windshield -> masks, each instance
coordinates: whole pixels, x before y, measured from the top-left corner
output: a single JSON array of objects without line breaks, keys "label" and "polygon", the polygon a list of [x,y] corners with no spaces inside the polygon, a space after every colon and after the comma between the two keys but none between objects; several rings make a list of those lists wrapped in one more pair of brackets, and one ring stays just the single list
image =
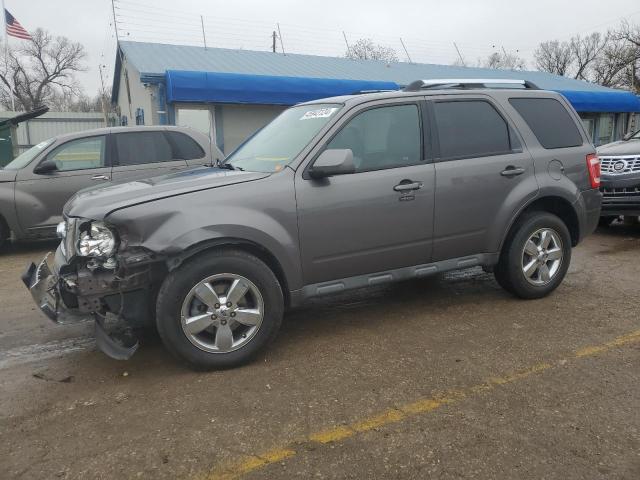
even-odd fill
[{"label": "windshield", "polygon": [[4,167],[7,170],[17,170],[23,168],[27,165],[46,148],[53,143],[54,139],[49,139],[38,144],[16,157],[14,160]]},{"label": "windshield", "polygon": [[342,106],[338,104],[313,104],[292,107],[282,112],[279,116],[249,139],[230,155],[224,163],[243,170],[271,173],[280,171],[293,160],[330,119],[334,117]]}]

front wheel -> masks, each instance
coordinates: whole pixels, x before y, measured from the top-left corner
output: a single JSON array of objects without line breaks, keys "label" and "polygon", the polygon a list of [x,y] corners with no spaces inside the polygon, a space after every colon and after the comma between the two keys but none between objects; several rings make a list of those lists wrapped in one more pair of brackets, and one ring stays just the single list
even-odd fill
[{"label": "front wheel", "polygon": [[219,250],[198,255],[168,275],[159,292],[157,306],[157,324],[159,333],[165,345],[176,357],[197,369],[213,369],[234,367],[248,362],[275,337],[280,326],[283,314],[283,295],[279,282],[269,267],[256,257],[242,251],[232,250]]},{"label": "front wheel", "polygon": [[508,291],[519,297],[527,299],[541,298],[552,292],[562,281],[568,269],[571,258],[571,239],[568,229],[562,220],[555,215],[545,212],[531,212],[519,220],[504,246],[498,264],[495,269],[495,277],[499,284]]}]

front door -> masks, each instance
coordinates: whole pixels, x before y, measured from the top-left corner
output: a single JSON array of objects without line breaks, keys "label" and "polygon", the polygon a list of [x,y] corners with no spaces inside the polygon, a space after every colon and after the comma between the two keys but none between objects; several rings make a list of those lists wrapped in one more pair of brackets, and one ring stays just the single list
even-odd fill
[{"label": "front door", "polygon": [[497,253],[504,233],[504,228],[522,204],[522,199],[529,195],[530,199],[536,195],[537,187],[531,155],[523,149],[521,141],[506,119],[489,100],[477,98],[435,100],[432,104],[436,127],[436,185],[433,254],[434,261],[485,253]]},{"label": "front door", "polygon": [[426,160],[422,145],[421,110],[418,102],[399,105],[385,104],[370,108],[362,108],[345,122],[325,148],[352,149],[357,173],[334,176],[320,181],[308,178],[299,170],[296,176],[296,192],[304,283],[309,284],[426,263],[430,260],[433,215],[434,177],[434,165]]},{"label": "front door", "polygon": [[[21,206],[17,212],[20,225],[25,233],[35,235],[51,235],[55,230],[56,225],[62,220],[62,210],[68,199],[81,189],[111,181],[111,170],[107,156],[107,136],[99,135],[71,140],[56,147],[41,160],[26,168],[18,171],[15,190],[16,204]],[[51,172],[39,174],[33,171],[44,161],[53,161],[58,169]]]},{"label": "front door", "polygon": [[178,157],[164,131],[157,130],[155,131],[137,131],[113,134],[116,154],[112,171],[113,181],[128,181],[142,179],[186,169],[188,165],[186,160]]}]

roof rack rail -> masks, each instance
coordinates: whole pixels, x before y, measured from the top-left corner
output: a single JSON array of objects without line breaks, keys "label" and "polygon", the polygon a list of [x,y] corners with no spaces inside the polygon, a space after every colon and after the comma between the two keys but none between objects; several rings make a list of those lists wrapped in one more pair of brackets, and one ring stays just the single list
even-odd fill
[{"label": "roof rack rail", "polygon": [[522,79],[484,79],[467,78],[463,79],[437,79],[417,80],[406,86],[403,90],[408,92],[419,91],[425,89],[462,89],[491,88],[487,85],[520,85],[527,89],[539,90],[538,86],[532,82]]},{"label": "roof rack rail", "polygon": [[389,92],[397,91],[398,90],[388,89],[369,89],[365,90],[358,90],[351,93],[350,95],[368,94],[372,93]]}]

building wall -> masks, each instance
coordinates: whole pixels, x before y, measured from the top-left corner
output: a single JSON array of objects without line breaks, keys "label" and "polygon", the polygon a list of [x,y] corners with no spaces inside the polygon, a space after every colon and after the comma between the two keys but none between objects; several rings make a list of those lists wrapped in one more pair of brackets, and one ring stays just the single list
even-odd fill
[{"label": "building wall", "polygon": [[122,66],[119,81],[118,98],[116,103],[119,108],[119,125],[123,125],[126,120],[126,125],[136,125],[136,113],[140,108],[144,113],[144,125],[156,125],[159,123],[157,111],[157,101],[158,89],[157,85],[151,84],[146,85],[141,80],[139,72],[124,58],[122,62]]}]

